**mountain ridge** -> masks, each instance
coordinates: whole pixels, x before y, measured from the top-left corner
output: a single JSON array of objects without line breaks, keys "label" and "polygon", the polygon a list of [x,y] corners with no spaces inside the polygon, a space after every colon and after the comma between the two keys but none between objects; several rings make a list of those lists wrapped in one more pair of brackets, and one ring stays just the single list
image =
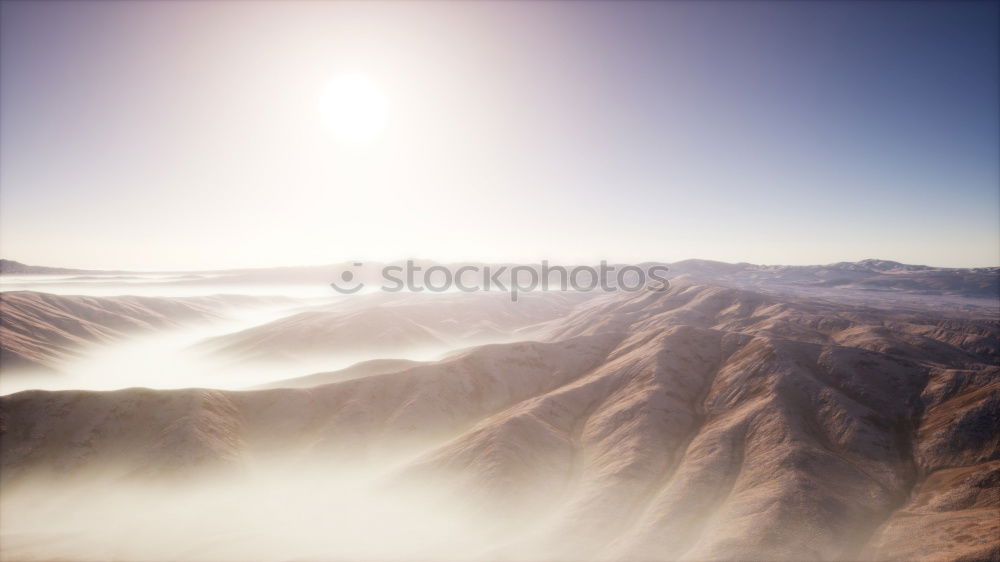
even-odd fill
[{"label": "mountain ridge", "polygon": [[668,291],[600,296],[542,327],[538,341],[481,346],[436,363],[309,388],[239,391],[134,389],[110,392],[28,391],[0,398],[4,429],[0,442],[0,476],[11,491],[26,474],[83,475],[93,467],[116,467],[111,479],[154,473],[159,478],[191,478],[214,466],[227,471],[276,455],[329,465],[398,466],[385,485],[418,484],[448,490],[442,501],[465,501],[472,516],[498,522],[486,533],[490,547],[468,557],[483,560],[913,559],[980,559],[1000,555],[996,542],[1000,437],[989,430],[1000,411],[999,327],[994,318],[962,319],[940,313],[875,310],[709,285],[676,285]]}]

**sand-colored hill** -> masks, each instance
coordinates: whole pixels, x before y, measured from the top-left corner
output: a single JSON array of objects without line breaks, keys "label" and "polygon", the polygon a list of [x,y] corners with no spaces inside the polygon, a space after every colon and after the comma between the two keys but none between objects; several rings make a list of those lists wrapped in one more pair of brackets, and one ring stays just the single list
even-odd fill
[{"label": "sand-colored hill", "polygon": [[416,349],[444,349],[522,338],[520,334],[528,327],[565,316],[577,305],[593,296],[585,293],[537,293],[524,295],[518,302],[512,302],[508,294],[478,292],[443,294],[404,294],[376,293],[334,304],[321,306],[241,331],[209,339],[198,345],[202,349],[244,360],[295,360],[340,353],[383,354],[388,357]]},{"label": "sand-colored hill", "polygon": [[207,320],[218,320],[226,311],[239,307],[290,302],[286,299],[271,297],[264,298],[235,295],[171,298],[128,296],[112,297],[68,296],[26,291],[0,292],[0,356],[5,370],[36,369],[53,370],[88,344],[105,343],[134,334],[177,327]]},{"label": "sand-colored hill", "polygon": [[422,362],[403,359],[375,359],[356,363],[346,368],[328,372],[324,372],[266,383],[255,387],[260,389],[281,388],[306,388],[372,376],[399,372],[419,365]]},{"label": "sand-colored hill", "polygon": [[[285,459],[288,479],[307,467],[361,466],[370,471],[392,467],[382,487],[417,486],[440,491],[440,502],[464,504],[467,521],[484,521],[470,550],[401,550],[432,558],[496,560],[923,560],[988,559],[1000,556],[997,538],[1000,389],[996,320],[929,312],[891,312],[712,286],[676,286],[667,292],[601,296],[544,325],[544,341],[481,346],[439,363],[309,388],[232,392],[206,390],[87,392],[24,392],[1,399],[0,478],[8,494],[44,481],[101,478],[101,482],[159,480],[193,483],[207,472],[252,471],[267,459]],[[125,555],[165,559],[179,554],[137,547]],[[201,552],[198,540],[217,545],[217,538],[197,535],[183,552]],[[18,553],[45,552],[22,544]],[[337,544],[329,544],[327,558],[336,556]]]}]

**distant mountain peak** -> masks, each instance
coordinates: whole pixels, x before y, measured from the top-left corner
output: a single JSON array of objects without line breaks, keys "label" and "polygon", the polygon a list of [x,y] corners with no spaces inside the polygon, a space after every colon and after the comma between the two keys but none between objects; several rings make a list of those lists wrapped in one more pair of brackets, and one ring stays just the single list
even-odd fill
[{"label": "distant mountain peak", "polygon": [[897,271],[921,271],[937,269],[926,265],[920,265],[904,264],[896,261],[880,259],[869,258],[854,262],[839,262],[828,266],[837,269],[852,271],[884,272]]}]

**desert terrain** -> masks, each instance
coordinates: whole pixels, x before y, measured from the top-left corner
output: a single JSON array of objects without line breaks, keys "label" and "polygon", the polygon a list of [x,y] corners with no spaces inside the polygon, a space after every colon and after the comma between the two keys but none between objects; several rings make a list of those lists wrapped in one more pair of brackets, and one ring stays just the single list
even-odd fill
[{"label": "desert terrain", "polygon": [[[1000,269],[936,269],[868,259],[824,266],[782,267],[695,261],[672,264],[668,291],[530,292],[514,304],[505,293],[368,294],[325,298],[282,290],[274,272],[184,272],[109,288],[122,273],[41,271],[5,265],[15,278],[0,296],[3,379],[12,388],[0,400],[0,558],[7,560],[932,560],[997,560],[1000,556]],[[73,374],[95,350],[112,355],[133,341],[186,332],[177,351],[212,366],[190,377],[144,378],[142,356],[101,384]],[[107,295],[137,287],[161,292],[159,296]],[[242,294],[216,294],[215,288],[254,285]],[[46,371],[45,384],[29,389],[38,370]],[[322,273],[306,268],[293,272],[303,280]],[[171,296],[171,284],[184,284],[183,296]],[[192,295],[192,278],[205,288]]]}]

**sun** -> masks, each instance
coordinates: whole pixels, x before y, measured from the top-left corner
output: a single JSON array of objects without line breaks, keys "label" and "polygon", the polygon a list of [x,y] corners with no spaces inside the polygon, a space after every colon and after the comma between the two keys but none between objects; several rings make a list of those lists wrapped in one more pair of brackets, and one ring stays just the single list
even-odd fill
[{"label": "sun", "polygon": [[342,75],[332,78],[326,85],[320,98],[320,114],[323,122],[333,136],[339,141],[350,144],[362,143],[374,140],[385,129],[388,118],[388,106],[386,98],[379,86],[367,77],[359,75]]}]

